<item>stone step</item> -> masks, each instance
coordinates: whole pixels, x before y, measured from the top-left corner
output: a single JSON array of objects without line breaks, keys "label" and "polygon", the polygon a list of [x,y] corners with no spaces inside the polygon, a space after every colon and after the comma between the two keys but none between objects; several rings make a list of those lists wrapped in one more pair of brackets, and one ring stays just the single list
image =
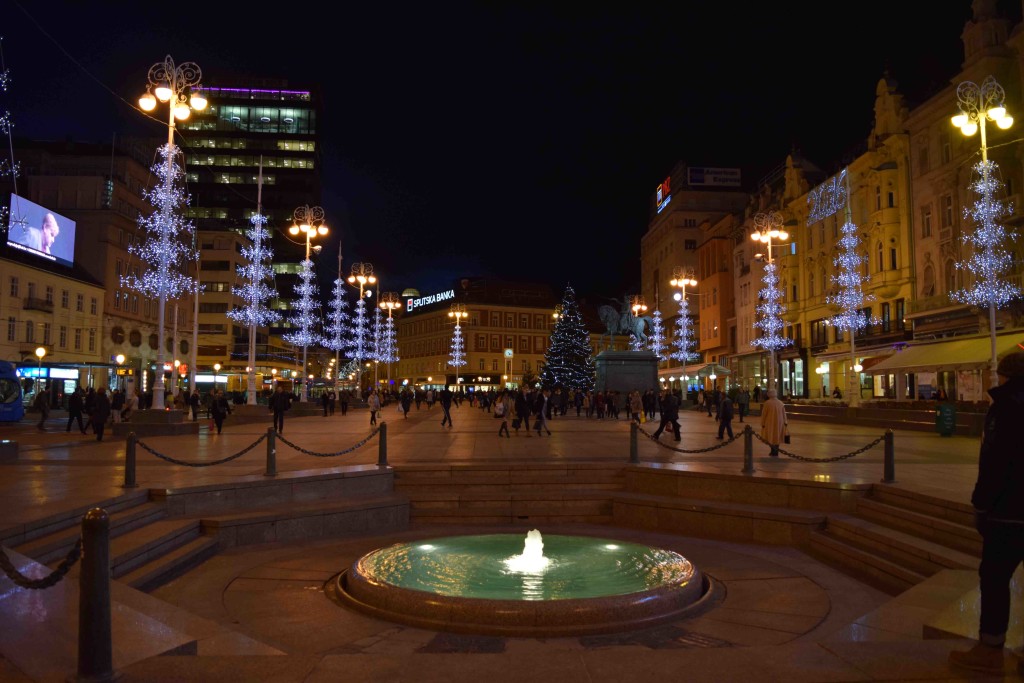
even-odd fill
[{"label": "stone step", "polygon": [[[64,558],[81,534],[80,525],[74,525],[37,538],[14,547],[18,552],[44,564]],[[159,504],[147,502],[136,506],[123,509],[109,514],[111,539],[165,517],[167,513],[165,507]]]},{"label": "stone step", "polygon": [[217,553],[220,546],[218,538],[209,536],[199,536],[161,556],[157,557],[120,577],[120,581],[140,591],[151,591],[197,566]]},{"label": "stone step", "polygon": [[891,486],[874,486],[871,491],[870,498],[878,502],[916,512],[971,528],[974,524],[974,514],[972,506],[968,503],[959,503]]},{"label": "stone step", "polygon": [[16,525],[0,530],[0,545],[13,547],[60,530],[80,526],[83,516],[91,509],[95,507],[103,508],[109,514],[145,503],[149,500],[149,493],[145,490],[136,490],[113,498],[102,500],[92,504],[59,512],[36,520]]},{"label": "stone step", "polygon": [[118,578],[168,553],[200,536],[200,524],[198,520],[160,520],[112,539],[110,543],[110,560],[112,576]]},{"label": "stone step", "polygon": [[841,570],[848,572],[864,582],[892,595],[897,595],[926,579],[924,575],[915,572],[853,545],[824,531],[816,531],[811,533],[806,549],[809,554]]},{"label": "stone step", "polygon": [[287,504],[242,512],[203,516],[201,522],[204,533],[217,536],[222,548],[278,541],[294,541],[318,538],[330,538],[368,531],[392,531],[407,528],[410,504],[407,497],[397,494],[386,495],[356,496],[343,500],[327,500],[314,502]]},{"label": "stone step", "polygon": [[944,569],[977,569],[979,562],[978,558],[904,532],[845,514],[829,514],[826,529],[829,534],[925,576],[930,576]]},{"label": "stone step", "polygon": [[858,501],[856,516],[893,528],[976,557],[981,557],[982,538],[974,528],[906,508],[888,504],[873,498],[866,498]]}]

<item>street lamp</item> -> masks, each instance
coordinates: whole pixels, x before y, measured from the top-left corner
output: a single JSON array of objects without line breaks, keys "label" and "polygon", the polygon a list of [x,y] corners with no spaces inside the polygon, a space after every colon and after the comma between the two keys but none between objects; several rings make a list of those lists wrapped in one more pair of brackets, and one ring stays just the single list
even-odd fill
[{"label": "street lamp", "polygon": [[[140,108],[147,112],[154,110],[158,100],[169,104],[167,152],[167,169],[164,185],[165,196],[171,196],[174,173],[174,142],[175,120],[187,120],[192,109],[200,111],[206,108],[208,100],[200,94],[202,72],[195,62],[187,62],[177,66],[168,54],[164,60],[151,66],[147,77],[148,81],[146,92],[138,101]],[[157,371],[153,393],[153,409],[164,410],[165,385],[163,373],[164,359],[164,324],[167,293],[166,286],[162,284],[159,288],[158,307],[158,330]],[[171,264],[168,257],[171,250],[171,235],[168,230],[173,217],[165,214],[162,219],[158,252],[159,262],[159,278],[162,283],[167,282]],[[198,298],[198,283],[194,288]]]},{"label": "street lamp", "polygon": [[379,306],[382,310],[386,310],[388,314],[384,335],[384,354],[378,354],[384,357],[380,358],[387,363],[387,367],[388,385],[390,386],[391,376],[391,363],[398,360],[396,350],[396,344],[394,324],[392,317],[393,312],[402,308],[402,304],[397,293],[393,292],[385,292],[380,297],[380,301]]},{"label": "street lamp", "polygon": [[766,245],[766,264],[763,278],[764,286],[764,302],[758,306],[761,317],[756,324],[764,333],[754,343],[769,351],[768,389],[775,389],[775,351],[788,345],[791,341],[782,336],[783,323],[780,316],[784,308],[778,301],[783,297],[778,288],[778,280],[772,254],[772,240],[786,241],[790,235],[782,228],[783,220],[781,214],[775,211],[756,213],[753,219],[754,227],[751,238]]},{"label": "street lamp", "polygon": [[220,363],[216,363],[213,365],[214,373],[214,389],[218,388],[217,387],[217,380],[219,371],[222,367]]},{"label": "street lamp", "polygon": [[[42,377],[41,372],[41,365],[43,357],[47,354],[45,347],[40,346],[35,349],[35,355],[37,356],[38,360],[37,376],[36,377],[37,387],[41,386],[41,381]],[[41,390],[38,388],[36,394]]]},{"label": "street lamp", "polygon": [[981,195],[981,200],[970,213],[982,224],[968,240],[976,249],[967,266],[978,280],[971,289],[953,294],[955,298],[973,305],[988,305],[991,349],[990,370],[990,387],[997,387],[996,307],[1009,301],[1019,294],[1019,290],[1008,283],[1000,281],[999,275],[1011,265],[1013,257],[1000,246],[1006,236],[1005,230],[997,221],[1004,209],[993,197],[994,187],[990,177],[996,165],[988,160],[986,122],[992,121],[1001,129],[1009,129],[1014,120],[1006,111],[1004,90],[990,74],[980,86],[970,81],[964,81],[958,85],[957,92],[959,114],[952,117],[951,121],[965,136],[971,136],[980,129],[981,161],[976,168],[981,172],[981,184],[975,186]]},{"label": "street lamp", "polygon": [[[124,363],[126,358],[123,354],[117,354],[115,358],[120,370]],[[122,384],[123,380],[122,380],[118,382],[119,388],[123,388]]]},{"label": "street lamp", "polygon": [[[305,240],[305,259],[303,263],[303,279],[299,286],[300,298],[298,305],[300,328],[293,340],[301,344],[303,349],[303,372],[307,369],[308,346],[314,341],[312,311],[315,305],[313,301],[312,264],[310,260],[311,242],[314,236],[323,236],[329,233],[328,227],[323,224],[324,214],[322,207],[305,205],[296,208],[293,212],[293,225],[289,227],[289,234],[296,236],[303,233]],[[303,381],[299,402],[307,402],[307,387],[308,382]]]},{"label": "street lamp", "polygon": [[356,314],[354,336],[353,358],[356,362],[357,374],[357,387],[361,395],[362,389],[361,385],[362,361],[368,357],[365,347],[366,343],[367,323],[364,297],[372,296],[372,290],[365,287],[376,283],[377,279],[374,274],[372,264],[367,262],[358,262],[352,264],[349,276],[347,280],[353,287],[358,282],[359,292],[359,298],[356,305]]},{"label": "street lamp", "polygon": [[453,303],[447,315],[455,320],[455,324],[450,364],[454,366],[456,371],[456,389],[458,390],[460,380],[459,377],[459,367],[467,362],[463,356],[463,343],[461,333],[460,321],[468,316],[465,305],[461,303]]},{"label": "street lamp", "polygon": [[675,352],[670,354],[670,358],[679,361],[684,369],[690,359],[693,342],[692,330],[690,324],[686,291],[687,286],[694,287],[698,284],[691,270],[677,265],[673,270],[670,285],[681,289],[672,296],[679,303],[679,307],[673,344],[676,348]]}]

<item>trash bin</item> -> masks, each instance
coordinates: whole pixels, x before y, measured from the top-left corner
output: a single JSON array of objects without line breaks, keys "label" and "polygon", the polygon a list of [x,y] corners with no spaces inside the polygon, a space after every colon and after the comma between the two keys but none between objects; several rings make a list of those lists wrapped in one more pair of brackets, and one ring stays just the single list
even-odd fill
[{"label": "trash bin", "polygon": [[939,403],[936,409],[936,430],[942,436],[951,436],[955,434],[956,428],[956,409],[955,404],[949,402]]}]

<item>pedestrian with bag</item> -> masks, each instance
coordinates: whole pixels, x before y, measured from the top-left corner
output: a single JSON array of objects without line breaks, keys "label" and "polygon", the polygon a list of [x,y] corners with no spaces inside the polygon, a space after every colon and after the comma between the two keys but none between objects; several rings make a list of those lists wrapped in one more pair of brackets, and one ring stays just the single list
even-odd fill
[{"label": "pedestrian with bag", "polygon": [[662,395],[661,400],[661,420],[659,426],[652,435],[656,439],[660,438],[661,433],[665,430],[666,426],[670,425],[674,435],[674,440],[677,442],[681,441],[681,430],[678,420],[679,399],[672,392],[665,390]]},{"label": "pedestrian with bag", "polygon": [[779,457],[779,444],[783,442],[787,435],[788,425],[785,410],[785,406],[777,397],[777,391],[769,388],[766,393],[767,398],[761,408],[761,437],[770,447],[769,457]]},{"label": "pedestrian with bag", "polygon": [[[980,583],[980,620],[978,641],[969,651],[949,653],[949,663],[958,668],[981,672],[1003,678],[1005,641],[1010,617],[1011,595],[1010,585],[1014,573],[1024,560],[1024,495],[1024,451],[1020,446],[1020,431],[1017,424],[1024,413],[1024,351],[1016,351],[1002,358],[996,367],[1000,384],[988,390],[992,400],[985,417],[976,482],[971,499],[975,515],[975,525],[982,538],[982,556],[978,572]],[[1018,658],[1016,667],[1018,675],[1024,675],[1024,659]]]},{"label": "pedestrian with bag", "polygon": [[643,404],[639,390],[635,390],[630,392],[628,400],[629,402],[629,410],[632,420],[641,425],[641,414],[643,410]]}]

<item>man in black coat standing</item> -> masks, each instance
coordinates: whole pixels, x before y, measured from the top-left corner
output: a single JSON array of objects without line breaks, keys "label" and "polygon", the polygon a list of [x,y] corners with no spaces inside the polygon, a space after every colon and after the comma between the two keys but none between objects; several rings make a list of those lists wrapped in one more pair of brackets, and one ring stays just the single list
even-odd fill
[{"label": "man in black coat standing", "polygon": [[[979,573],[981,595],[979,641],[968,652],[950,652],[949,661],[953,666],[1002,677],[1004,665],[1004,648],[1010,609],[1010,580],[1024,558],[1024,452],[1021,448],[1019,422],[1024,412],[1024,351],[1017,351],[1004,357],[996,367],[1001,383],[989,390],[992,401],[985,418],[976,484],[970,501],[975,509],[976,527],[983,538],[982,557]],[[1024,674],[1024,659],[1017,663],[1018,673]]]},{"label": "man in black coat standing", "polygon": [[730,439],[734,436],[731,424],[734,414],[733,403],[727,394],[723,394],[719,408],[718,416],[719,424],[717,439],[722,441],[723,437],[723,433],[727,431]]},{"label": "man in black coat standing", "polygon": [[85,426],[83,423],[83,415],[84,403],[82,393],[80,388],[76,388],[69,398],[68,403],[68,412],[69,414],[66,431],[69,433],[73,422],[77,419],[78,427],[82,434],[86,434]]},{"label": "man in black coat standing", "polygon": [[441,427],[447,425],[450,429],[452,426],[452,421],[450,411],[454,397],[454,395],[449,386],[446,386],[444,390],[440,392],[440,401],[444,416],[441,423]]},{"label": "man in black coat standing", "polygon": [[105,425],[111,414],[111,404],[109,399],[106,394],[106,389],[101,387],[96,391],[95,398],[95,406],[90,417],[96,437],[96,441],[102,441]]},{"label": "man in black coat standing", "polygon": [[291,394],[284,392],[283,388],[279,383],[269,401],[270,410],[273,412],[274,428],[277,433],[283,433],[284,414],[290,406],[291,402]]}]

